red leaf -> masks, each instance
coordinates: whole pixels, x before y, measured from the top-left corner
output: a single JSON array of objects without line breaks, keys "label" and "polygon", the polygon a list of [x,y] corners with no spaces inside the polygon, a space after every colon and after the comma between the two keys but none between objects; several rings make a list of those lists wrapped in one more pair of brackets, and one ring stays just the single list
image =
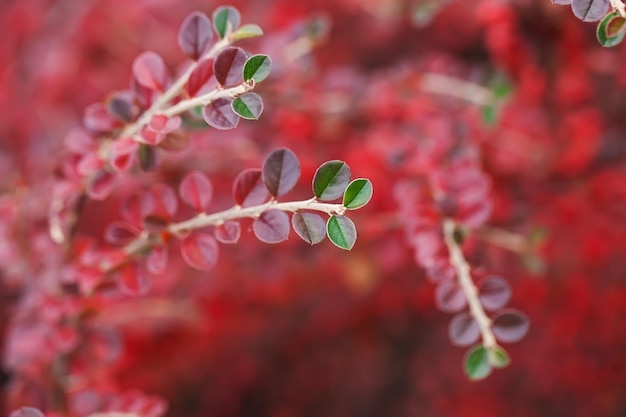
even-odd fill
[{"label": "red leaf", "polygon": [[126,172],[135,165],[138,160],[137,153],[140,145],[131,138],[121,138],[113,143],[109,155],[109,163],[117,172]]},{"label": "red leaf", "polygon": [[64,140],[64,145],[70,152],[78,154],[85,154],[90,152],[95,149],[96,144],[94,140],[84,129],[78,128],[74,128],[69,131]]},{"label": "red leaf", "polygon": [[212,26],[208,17],[204,14],[200,12],[193,12],[186,17],[182,24],[178,34],[178,43],[184,53],[192,59],[196,60],[202,55],[213,36]]},{"label": "red leaf", "polygon": [[95,103],[85,108],[83,119],[83,124],[87,130],[97,133],[107,133],[112,131],[121,126],[120,122],[111,115],[103,103]]},{"label": "red leaf", "polygon": [[171,132],[179,128],[181,124],[182,120],[179,116],[168,117],[164,115],[160,114],[152,117],[148,125],[149,128],[154,131],[162,134],[166,134]]},{"label": "red leaf", "polygon": [[114,177],[109,173],[103,170],[100,170],[92,177],[87,188],[87,193],[89,197],[95,200],[103,200],[110,195],[113,190],[114,186]]},{"label": "red leaf", "polygon": [[179,188],[179,194],[182,200],[199,212],[205,211],[212,197],[212,193],[213,189],[210,180],[202,173],[198,171],[193,171],[188,173],[181,182]]},{"label": "red leaf", "polygon": [[253,223],[253,230],[256,237],[263,242],[268,243],[278,243],[287,239],[290,228],[289,216],[281,210],[271,209],[262,213],[259,218],[255,219]]},{"label": "red leaf", "polygon": [[196,67],[191,73],[187,82],[187,92],[190,97],[194,97],[211,78],[213,76],[214,72],[213,68],[214,64],[214,59],[211,58],[200,61]]},{"label": "red leaf", "polygon": [[125,245],[131,241],[137,236],[139,235],[140,231],[139,229],[128,223],[117,221],[109,224],[105,229],[104,238],[108,243],[115,245]]},{"label": "red leaf", "polygon": [[194,233],[182,241],[181,246],[181,254],[184,260],[192,267],[199,270],[208,271],[216,264],[219,254],[219,248],[217,242],[211,235],[204,233]]},{"label": "red leaf", "polygon": [[247,57],[246,53],[240,48],[236,47],[227,47],[216,58],[214,64],[214,73],[217,80],[222,86],[227,87],[239,84],[243,81],[243,70]]},{"label": "red leaf", "polygon": [[227,244],[232,244],[237,243],[240,237],[241,233],[241,227],[239,221],[229,220],[224,223],[216,228],[214,233],[215,237],[219,242]]},{"label": "red leaf", "polygon": [[150,273],[155,274],[162,274],[166,270],[168,262],[168,249],[164,246],[155,246],[152,250],[146,259],[146,268]]},{"label": "red leaf", "polygon": [[164,62],[160,56],[154,52],[150,51],[146,51],[139,55],[134,61],[132,67],[133,76],[140,85],[152,90],[163,91],[168,77],[167,69]]},{"label": "red leaf", "polygon": [[235,128],[238,125],[240,118],[233,110],[231,105],[232,103],[232,99],[223,97],[224,98],[219,98],[203,108],[203,112],[204,120],[211,126],[220,130],[227,130]]},{"label": "red leaf", "polygon": [[262,171],[259,169],[247,169],[239,174],[235,180],[233,186],[233,196],[236,203],[241,206],[250,206],[260,204],[266,201],[269,196],[269,192],[262,180]]},{"label": "red leaf", "polygon": [[157,183],[150,188],[149,193],[153,199],[154,204],[151,211],[147,214],[161,216],[167,219],[171,219],[176,214],[178,206],[178,201],[175,193],[172,188],[164,184]]},{"label": "red leaf", "polygon": [[117,282],[119,290],[125,295],[134,296],[144,295],[147,294],[151,286],[151,282],[145,273],[134,264],[128,264],[120,269],[117,274]]},{"label": "red leaf", "polygon": [[300,164],[295,154],[290,149],[282,148],[271,153],[264,162],[262,170],[263,175],[263,179],[271,195],[278,197],[285,194],[294,188],[300,176]]}]

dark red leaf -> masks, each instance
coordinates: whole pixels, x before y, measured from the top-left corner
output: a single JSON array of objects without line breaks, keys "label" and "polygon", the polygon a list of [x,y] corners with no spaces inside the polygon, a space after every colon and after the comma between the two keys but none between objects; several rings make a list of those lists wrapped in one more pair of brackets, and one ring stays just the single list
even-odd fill
[{"label": "dark red leaf", "polygon": [[227,244],[232,244],[237,243],[240,237],[241,233],[241,227],[239,221],[230,220],[216,227],[214,235],[219,242]]},{"label": "dark red leaf", "polygon": [[134,61],[132,67],[133,76],[139,84],[149,89],[159,91],[164,91],[168,76],[167,69],[164,62],[160,56],[154,52],[150,51],[146,51],[139,55]]},{"label": "dark red leaf", "polygon": [[457,346],[468,346],[477,342],[480,337],[480,329],[475,319],[467,312],[463,312],[456,315],[451,319],[448,330],[448,333],[452,343]]},{"label": "dark red leaf", "polygon": [[126,222],[117,221],[112,223],[111,223],[105,228],[104,237],[105,241],[111,244],[116,245],[125,245],[131,241],[139,235],[140,231],[138,228]]},{"label": "dark red leaf", "polygon": [[298,212],[293,214],[291,223],[293,228],[300,238],[301,238],[306,242],[312,245],[319,243],[326,237],[326,223],[321,216],[315,213],[303,212]]},{"label": "dark red leaf", "polygon": [[133,105],[133,94],[129,91],[124,91],[120,92],[117,92],[108,98],[107,103],[107,109],[111,115],[123,122],[127,123],[133,120],[135,116],[135,109]]},{"label": "dark red leaf", "polygon": [[271,153],[264,162],[262,170],[264,183],[272,196],[278,197],[283,195],[292,190],[299,178],[301,169],[299,162],[295,154],[290,149],[282,148]]},{"label": "dark red leaf", "polygon": [[235,180],[233,186],[233,196],[236,203],[237,204],[244,207],[260,204],[266,201],[269,196],[269,193],[262,179],[262,171],[259,169],[247,169],[239,174]]},{"label": "dark red leaf", "polygon": [[281,210],[270,209],[262,213],[259,218],[255,219],[253,223],[253,230],[256,237],[263,242],[268,243],[278,243],[287,239],[290,228],[289,216]]},{"label": "dark red leaf", "polygon": [[188,265],[196,269],[206,271],[211,269],[216,264],[219,254],[219,248],[217,242],[211,235],[204,233],[193,233],[182,241],[181,246],[181,255]]},{"label": "dark red leaf", "polygon": [[199,212],[204,211],[207,207],[212,198],[213,188],[210,180],[201,172],[197,171],[193,171],[186,174],[179,186],[179,194],[182,200]]},{"label": "dark red leaf", "polygon": [[238,125],[240,118],[232,109],[232,99],[228,98],[222,97],[205,106],[203,110],[203,115],[206,122],[213,127],[220,130],[227,130],[235,128]]},{"label": "dark red leaf", "polygon": [[200,12],[193,12],[184,19],[178,34],[178,43],[182,51],[193,60],[197,60],[202,55],[206,49],[213,36],[212,26],[208,17],[204,14]]},{"label": "dark red leaf", "polygon": [[243,82],[243,69],[247,59],[247,55],[241,48],[235,47],[227,47],[216,58],[214,64],[214,73],[217,80],[222,86],[227,87],[233,86]]},{"label": "dark red leaf", "polygon": [[154,147],[146,145],[141,145],[138,154],[140,166],[143,171],[149,172],[153,171],[157,168],[158,164],[158,158]]},{"label": "dark red leaf", "polygon": [[191,73],[187,82],[187,92],[190,97],[194,97],[197,93],[201,91],[202,87],[206,85],[213,76],[214,72],[213,68],[214,66],[214,59],[210,58],[209,59],[205,59],[199,62],[195,69]]},{"label": "dark red leaf", "polygon": [[166,219],[171,219],[176,214],[178,206],[178,202],[176,194],[172,188],[164,184],[159,183],[154,185],[150,188],[149,193],[153,197],[154,204],[152,210],[149,214],[160,216]]}]

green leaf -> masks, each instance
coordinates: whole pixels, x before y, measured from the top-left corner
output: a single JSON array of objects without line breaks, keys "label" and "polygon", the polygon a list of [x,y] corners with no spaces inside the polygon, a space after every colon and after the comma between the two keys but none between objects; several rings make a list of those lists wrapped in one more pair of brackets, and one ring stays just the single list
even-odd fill
[{"label": "green leaf", "polygon": [[239,27],[241,18],[238,10],[232,6],[220,6],[214,11],[213,16],[213,25],[215,30],[218,35],[222,38],[226,37],[230,32],[235,31]]},{"label": "green leaf", "polygon": [[498,369],[506,367],[510,364],[510,358],[507,352],[501,347],[497,345],[497,347],[487,350],[487,358],[490,365]]},{"label": "green leaf", "polygon": [[334,160],[323,163],[315,172],[312,185],[314,194],[318,199],[325,201],[333,200],[341,197],[349,182],[351,174],[348,166],[345,162],[338,160]]},{"label": "green leaf", "polygon": [[356,228],[353,222],[348,217],[337,215],[329,218],[326,227],[328,236],[332,243],[342,249],[351,250],[356,241],[357,235]]},{"label": "green leaf", "polygon": [[481,345],[477,345],[469,350],[466,355],[464,361],[464,368],[467,375],[471,380],[480,380],[486,378],[491,373],[493,368],[488,359],[487,354],[487,349]]},{"label": "green leaf", "polygon": [[257,120],[261,114],[263,110],[263,103],[262,99],[258,94],[254,93],[246,93],[232,101],[232,108],[235,113],[241,117],[248,120]]},{"label": "green leaf", "polygon": [[612,47],[617,45],[622,42],[623,39],[626,32],[626,20],[614,11],[607,14],[598,24],[596,33],[599,43],[604,47]]},{"label": "green leaf", "polygon": [[269,75],[271,67],[271,59],[266,55],[254,55],[247,59],[243,69],[243,78],[245,81],[254,80],[255,83],[258,83],[264,80]]},{"label": "green leaf", "polygon": [[371,181],[363,178],[359,178],[352,181],[345,190],[343,201],[343,205],[348,209],[357,209],[366,205],[372,197],[373,193],[373,187]]},{"label": "green leaf", "polygon": [[245,24],[235,31],[232,35],[232,40],[238,40],[248,38],[257,37],[263,35],[263,31],[258,25],[254,24]]}]

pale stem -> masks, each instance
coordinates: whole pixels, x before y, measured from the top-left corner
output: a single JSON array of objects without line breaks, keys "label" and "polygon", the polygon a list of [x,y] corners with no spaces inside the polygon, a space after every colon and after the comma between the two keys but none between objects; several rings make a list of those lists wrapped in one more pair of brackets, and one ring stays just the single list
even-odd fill
[{"label": "pale stem", "polygon": [[472,279],[470,272],[470,267],[463,254],[462,249],[455,238],[456,223],[450,219],[443,220],[444,239],[449,252],[449,256],[450,262],[456,272],[458,282],[461,287],[468,302],[471,316],[475,319],[479,327],[482,338],[483,344],[486,349],[492,349],[498,346],[491,327],[492,321],[487,315],[480,301],[477,288]]},{"label": "pale stem", "polygon": [[487,106],[493,104],[495,98],[491,90],[480,85],[445,75],[433,73],[426,73],[422,75],[420,89],[427,92],[455,97],[481,106]]},{"label": "pale stem", "polygon": [[626,8],[624,3],[620,0],[609,0],[611,6],[621,17],[626,18]]},{"label": "pale stem", "polygon": [[208,93],[198,97],[196,97],[181,101],[175,105],[163,110],[160,114],[170,117],[180,114],[199,106],[205,106],[222,97],[228,97],[233,98],[251,90],[253,86],[247,83],[243,83],[237,86],[225,89],[216,89]]},{"label": "pale stem", "polygon": [[[270,209],[279,210],[285,212],[296,212],[300,210],[310,210],[324,213],[330,216],[335,215],[343,215],[347,208],[342,204],[320,203],[315,197],[307,200],[291,202],[279,202],[272,200],[262,204],[248,207],[242,207],[238,205],[226,210],[210,214],[201,213],[190,219],[177,223],[170,224],[166,230],[171,233],[179,236],[197,229],[203,228],[209,226],[218,226],[229,220],[233,220],[245,218],[257,218],[264,212]],[[134,255],[156,244],[158,239],[153,235],[145,231],[123,248],[123,252],[128,256]],[[100,264],[100,269],[104,272],[108,272],[120,265]]]}]

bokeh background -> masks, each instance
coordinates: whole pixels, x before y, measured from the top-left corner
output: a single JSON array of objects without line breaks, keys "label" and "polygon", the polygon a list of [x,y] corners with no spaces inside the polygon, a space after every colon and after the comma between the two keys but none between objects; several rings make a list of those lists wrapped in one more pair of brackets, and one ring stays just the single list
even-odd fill
[{"label": "bokeh background", "polygon": [[[307,198],[310,194],[309,181],[318,165],[331,158],[348,161],[354,176],[370,178],[374,182],[375,200],[353,216],[360,234],[353,252],[342,252],[327,242],[311,248],[295,236],[276,246],[259,244],[246,227],[240,244],[222,247],[219,265],[210,273],[193,272],[174,254],[167,274],[156,278],[150,296],[116,302],[98,317],[99,323],[120,333],[116,359],[89,363],[100,389],[139,390],[168,400],[170,416],[374,417],[393,416],[626,416],[626,79],[624,46],[603,50],[595,39],[595,26],[578,21],[567,7],[553,5],[550,0],[310,0],[234,1],[246,22],[263,26],[266,36],[241,43],[247,50],[272,56],[273,75],[258,88],[265,101],[265,112],[258,122],[242,122],[238,129],[225,133],[205,128],[193,130],[190,150],[163,159],[163,169],[119,188],[108,202],[88,202],[78,231],[99,240],[107,223],[119,218],[119,203],[138,185],[159,181],[176,184],[188,169],[199,169],[209,174],[217,191],[213,209],[229,207],[231,182],[242,169],[259,166],[270,150],[286,145],[299,155],[303,168],[302,183],[288,198]],[[63,151],[62,140],[69,129],[80,124],[84,107],[128,86],[132,61],[144,49],[159,52],[174,72],[184,58],[175,41],[183,17],[195,9],[209,13],[221,3],[191,0],[4,0],[0,5],[0,194],[23,193],[31,217],[14,252],[1,245],[0,325],[5,335],[23,287],[50,273],[54,260],[28,258],[38,228],[45,224],[47,188]],[[483,169],[492,181],[493,212],[488,226],[476,232],[481,242],[469,256],[478,276],[494,273],[507,279],[513,290],[512,306],[526,312],[532,323],[528,335],[518,344],[506,345],[513,363],[482,382],[468,382],[462,370],[463,349],[452,346],[446,333],[450,315],[436,309],[433,286],[416,262],[403,228],[394,187],[414,171],[414,143],[422,135],[456,136],[460,128],[480,153]],[[5,365],[1,374],[3,413],[29,402],[46,409],[44,383],[19,381]],[[494,108],[484,109],[483,95],[503,96]],[[449,80],[463,80],[463,89]]]}]

